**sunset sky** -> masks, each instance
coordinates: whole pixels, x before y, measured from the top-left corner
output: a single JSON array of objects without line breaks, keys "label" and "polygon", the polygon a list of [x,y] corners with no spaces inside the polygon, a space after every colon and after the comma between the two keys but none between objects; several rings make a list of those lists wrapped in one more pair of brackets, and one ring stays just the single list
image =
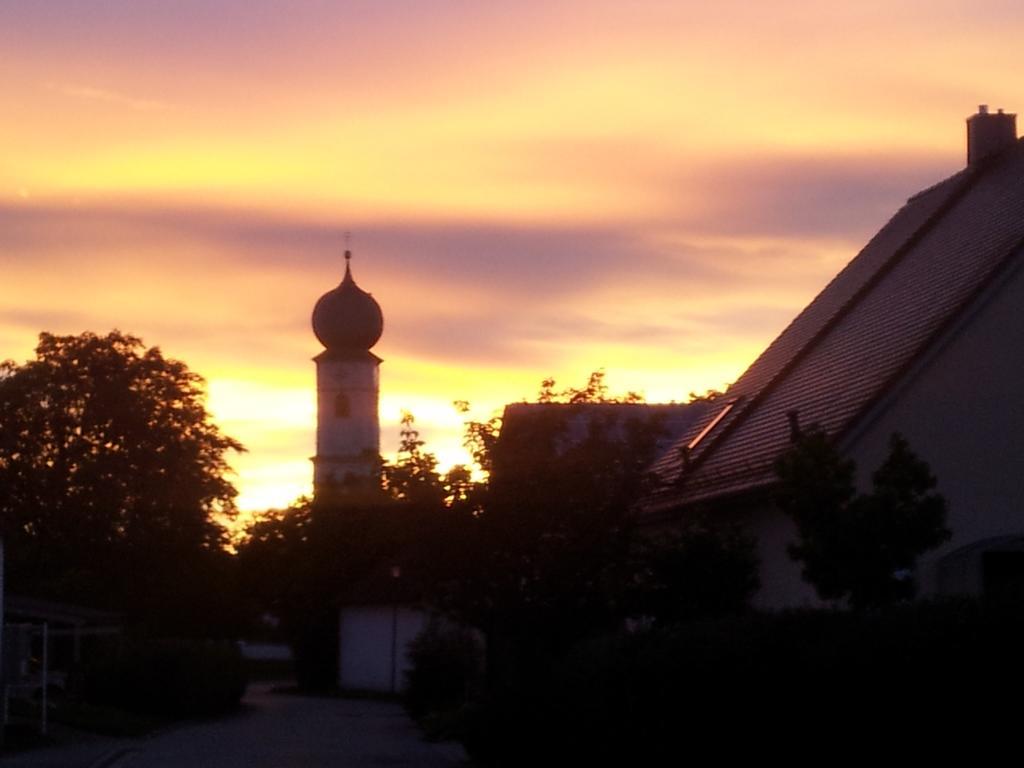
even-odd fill
[{"label": "sunset sky", "polygon": [[981,104],[1024,110],[1019,61],[1024,5],[1018,2],[606,2],[599,0],[490,2],[268,0],[0,0],[0,358],[27,360],[40,332],[129,331],[207,378],[210,408],[221,428],[250,449],[234,461],[243,510],[281,506],[310,490],[315,398],[313,357],[321,350],[308,324],[312,306],[343,277],[344,232],[352,231],[354,277],[383,307],[381,420],[385,452],[397,446],[399,412],[407,408],[444,464],[460,461],[461,421],[451,401],[465,399],[483,419],[508,402],[532,397],[545,376],[576,386],[601,367],[613,391],[640,390],[652,401],[667,401],[730,382],[911,194],[964,165],[964,119]]}]

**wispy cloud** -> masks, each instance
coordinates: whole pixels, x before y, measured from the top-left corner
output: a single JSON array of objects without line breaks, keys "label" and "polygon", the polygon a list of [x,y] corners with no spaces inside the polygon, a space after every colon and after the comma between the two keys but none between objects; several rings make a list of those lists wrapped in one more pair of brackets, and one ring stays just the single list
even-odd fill
[{"label": "wispy cloud", "polygon": [[81,84],[55,83],[47,83],[46,88],[50,90],[78,100],[103,103],[129,108],[133,110],[147,112],[174,110],[174,105],[159,100],[139,98],[115,91]]}]

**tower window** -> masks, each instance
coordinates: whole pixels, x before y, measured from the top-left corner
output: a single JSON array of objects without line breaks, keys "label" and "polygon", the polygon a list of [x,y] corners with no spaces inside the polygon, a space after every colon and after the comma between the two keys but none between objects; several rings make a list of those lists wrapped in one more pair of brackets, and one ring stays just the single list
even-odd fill
[{"label": "tower window", "polygon": [[336,397],[334,403],[335,418],[348,418],[351,414],[350,403],[347,395],[343,393],[339,393]]}]

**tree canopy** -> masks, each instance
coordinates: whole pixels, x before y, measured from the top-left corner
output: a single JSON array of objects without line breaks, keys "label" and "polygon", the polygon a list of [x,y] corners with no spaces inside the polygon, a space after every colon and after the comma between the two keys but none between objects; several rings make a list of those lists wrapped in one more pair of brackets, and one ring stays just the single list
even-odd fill
[{"label": "tree canopy", "polygon": [[463,465],[455,465],[444,472],[439,471],[437,457],[425,448],[425,442],[416,428],[413,414],[404,410],[401,417],[400,442],[395,462],[382,462],[385,494],[391,499],[436,509],[442,506],[451,507],[465,502],[473,485],[470,469]]},{"label": "tree canopy", "polygon": [[872,477],[872,493],[857,494],[854,482],[856,467],[852,460],[842,457],[824,432],[816,428],[803,432],[775,464],[779,481],[778,504],[796,523],[799,538],[790,548],[790,556],[803,563],[803,575],[823,599],[846,599],[855,609],[876,606],[911,597],[914,591],[912,573],[917,557],[947,540],[951,534],[945,526],[946,500],[934,490],[936,481],[927,464],[914,454],[903,436],[891,435],[888,456]]},{"label": "tree canopy", "polygon": [[[467,446],[489,478],[478,486],[464,522],[449,533],[448,556],[441,565],[450,571],[440,593],[455,616],[493,636],[516,636],[563,650],[584,636],[620,629],[626,617],[639,616],[665,623],[741,609],[756,583],[752,545],[735,532],[724,532],[705,522],[655,544],[639,532],[632,509],[654,478],[647,473],[666,427],[657,409],[644,407],[643,397],[635,393],[610,394],[602,371],[595,371],[583,387],[559,389],[553,379],[543,380],[536,403],[510,406],[502,417],[467,424]],[[709,578],[702,569],[710,563],[724,571]],[[680,584],[692,577],[702,579],[702,585]]]},{"label": "tree canopy", "polygon": [[313,690],[331,688],[337,679],[337,631],[338,609],[355,585],[377,571],[399,565],[403,573],[418,581],[424,576],[419,566],[423,559],[436,556],[447,514],[464,499],[469,472],[459,466],[443,474],[438,471],[436,457],[425,449],[411,413],[402,415],[399,452],[394,462],[382,462],[382,485],[380,494],[348,498],[301,498],[285,510],[270,510],[249,526],[237,550],[243,598],[252,613],[269,612],[280,621],[279,631],[294,648],[298,681],[302,687]]},{"label": "tree canopy", "polygon": [[[180,361],[165,358],[158,348],[146,348],[140,338],[114,331],[103,337],[89,332],[74,336],[40,335],[35,358],[20,366],[9,360],[0,366],[0,530],[5,537],[14,588],[40,590],[49,584],[52,596],[75,599],[92,597],[115,603],[129,592],[137,594],[161,562],[177,561],[183,581],[188,576],[182,571],[203,552],[218,552],[226,539],[225,524],[235,515],[235,490],[229,478],[228,452],[244,450],[239,443],[221,433],[205,408],[204,380]],[[125,571],[133,565],[140,567],[132,576]]]},{"label": "tree canopy", "polygon": [[627,617],[641,614],[663,624],[742,609],[755,582],[752,550],[747,539],[702,523],[659,545],[643,544],[636,535],[632,508],[649,478],[647,472],[664,427],[657,409],[644,408],[640,395],[611,395],[599,370],[581,388],[558,388],[552,379],[543,380],[536,402],[511,405],[502,416],[466,423],[465,443],[478,467],[474,474],[461,465],[441,473],[409,414],[403,416],[397,460],[384,463],[382,495],[377,503],[337,505],[304,502],[253,525],[239,551],[247,591],[278,615],[298,654],[304,684],[335,680],[330,671],[338,653],[323,640],[336,638],[337,605],[347,589],[381,566],[400,565],[402,574],[413,574],[422,601],[486,635],[493,674],[515,673],[510,658],[522,654],[560,655],[586,636],[621,630]]}]

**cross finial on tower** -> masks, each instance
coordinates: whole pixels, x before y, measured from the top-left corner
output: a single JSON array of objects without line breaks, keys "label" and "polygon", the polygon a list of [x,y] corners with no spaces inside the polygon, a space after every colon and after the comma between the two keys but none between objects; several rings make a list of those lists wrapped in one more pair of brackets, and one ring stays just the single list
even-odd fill
[{"label": "cross finial on tower", "polygon": [[345,266],[345,281],[352,281],[351,272],[351,260],[352,256],[350,248],[351,234],[349,231],[345,231],[344,234],[345,248],[344,252]]}]

